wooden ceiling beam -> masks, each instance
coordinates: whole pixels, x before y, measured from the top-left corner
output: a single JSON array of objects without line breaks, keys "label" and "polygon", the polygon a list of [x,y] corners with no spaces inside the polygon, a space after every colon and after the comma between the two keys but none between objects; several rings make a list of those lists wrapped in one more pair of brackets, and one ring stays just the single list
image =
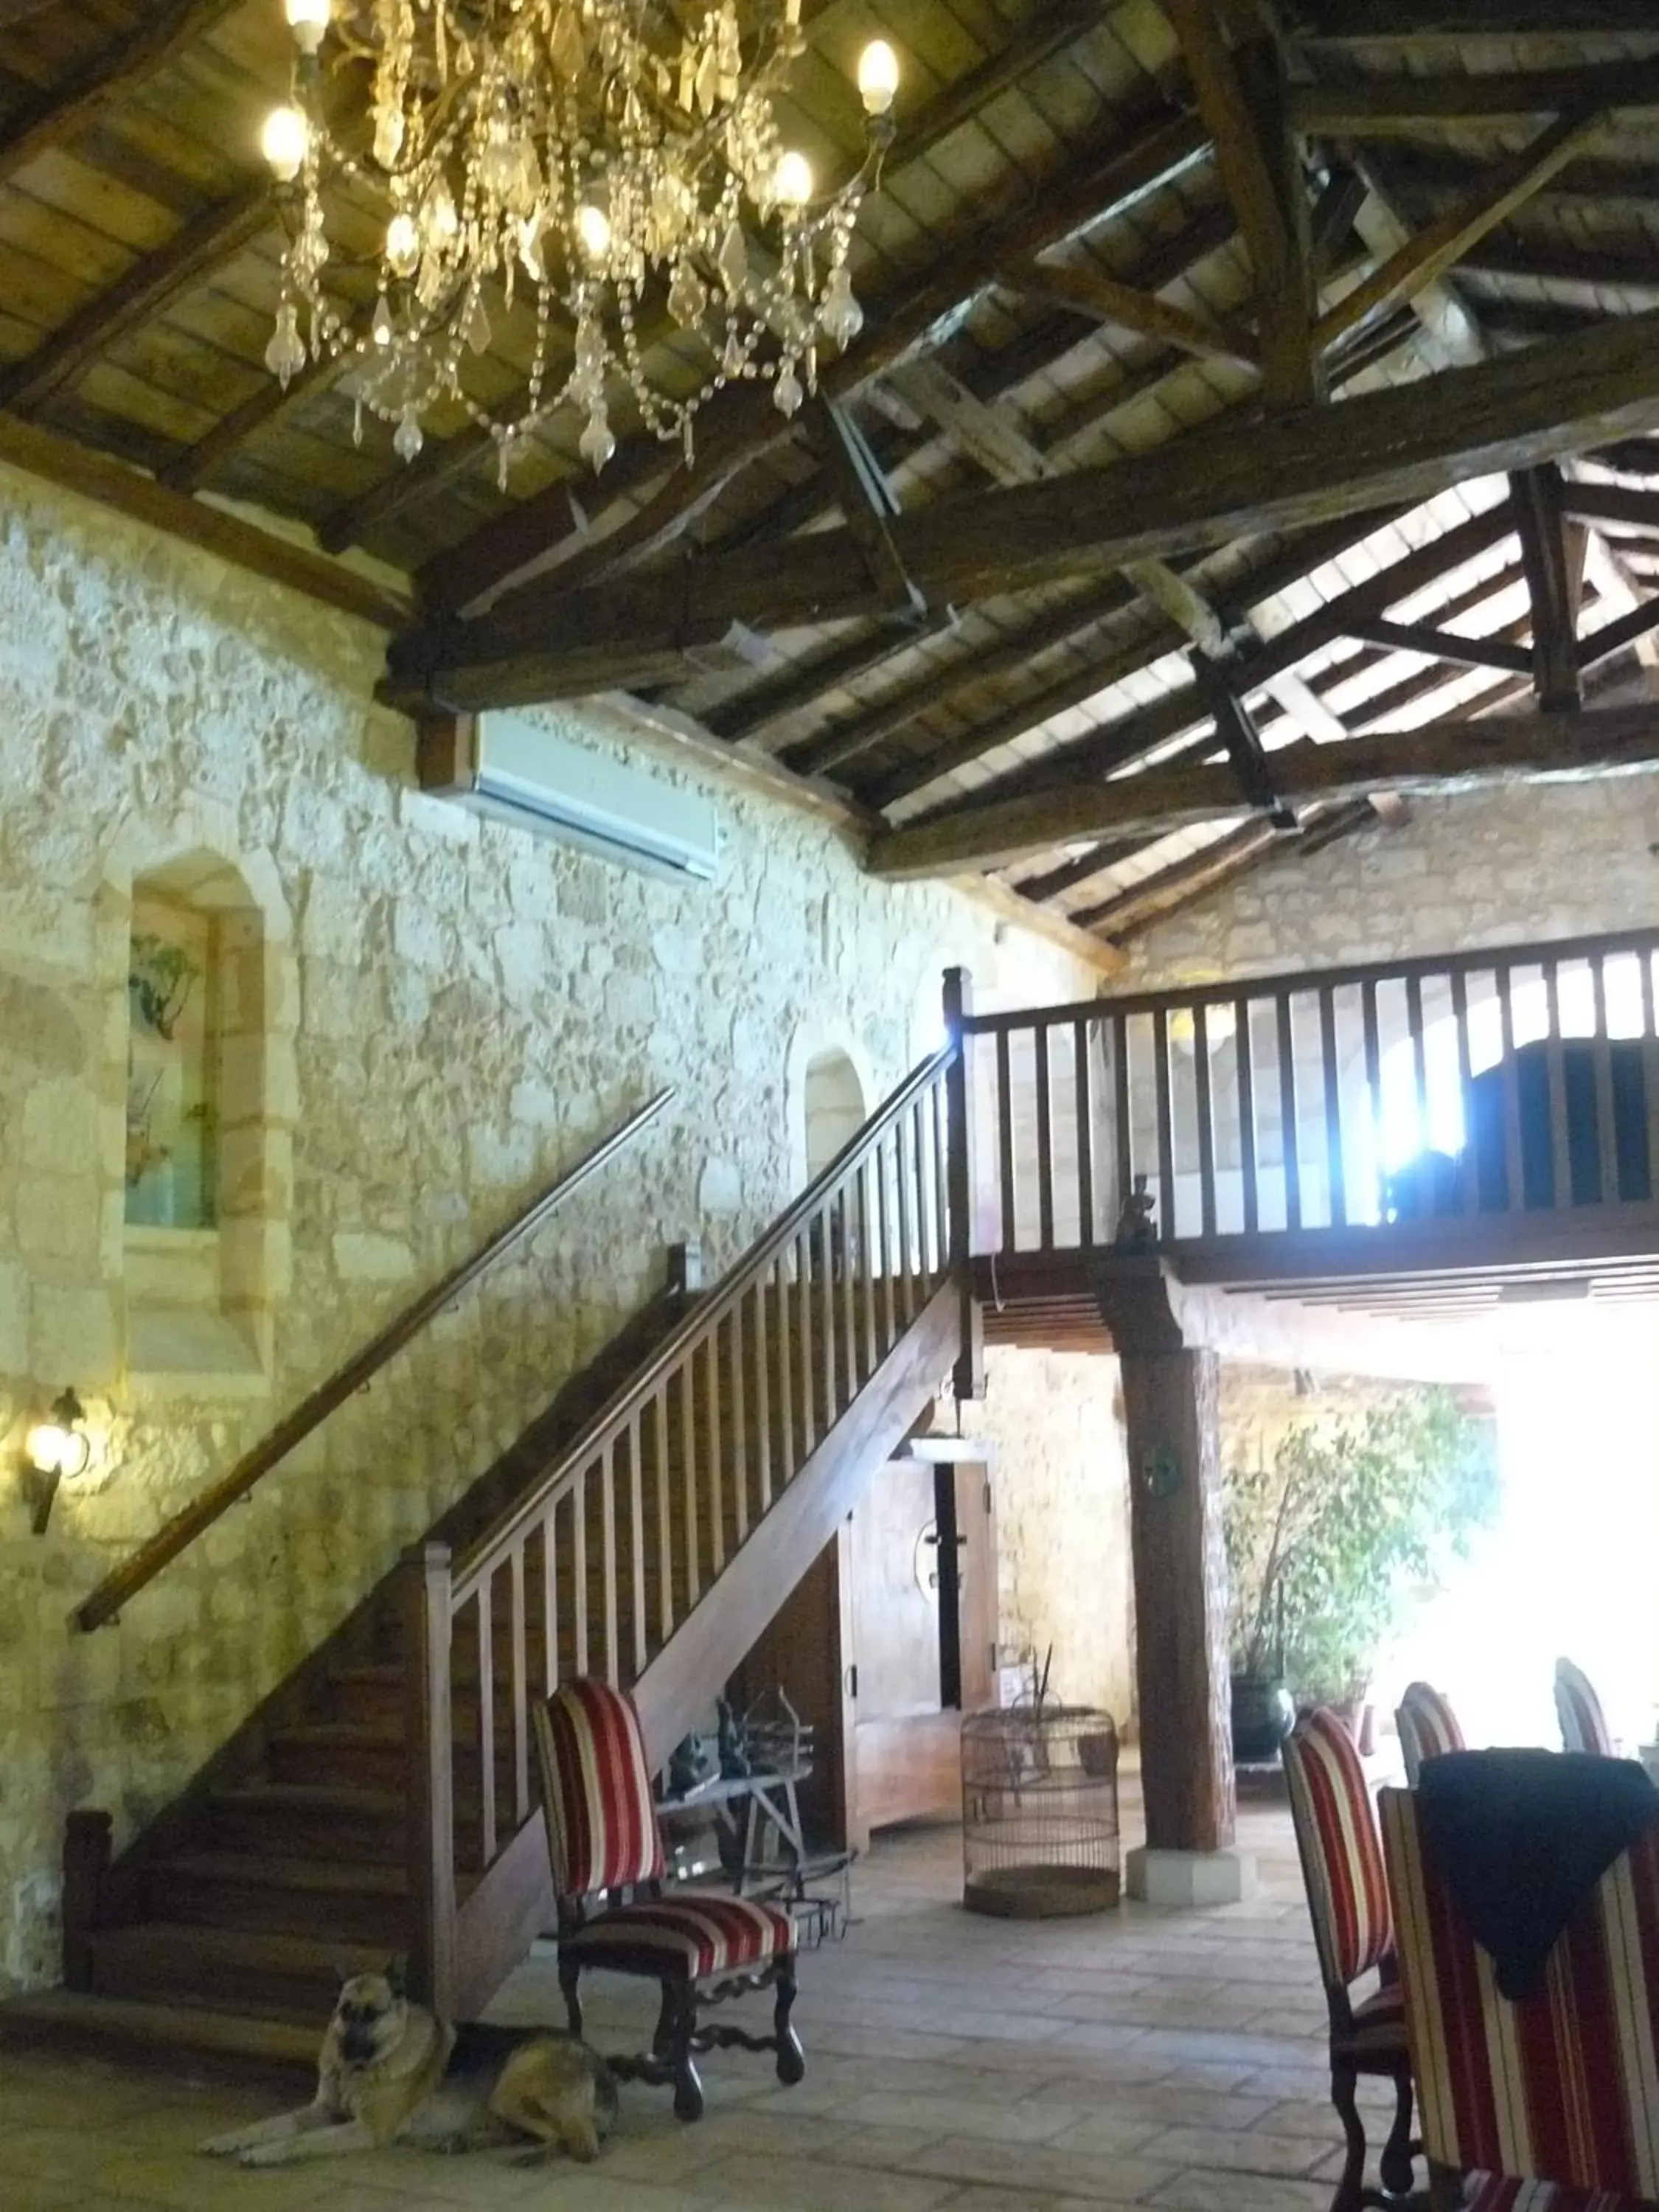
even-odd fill
[{"label": "wooden ceiling beam", "polygon": [[1431,74],[1372,74],[1345,82],[1328,81],[1295,85],[1290,93],[1291,108],[1297,127],[1312,135],[1369,139],[1415,135],[1424,125],[1499,127],[1567,112],[1659,111],[1659,62],[1620,61],[1579,67],[1520,71],[1443,70]]},{"label": "wooden ceiling beam", "polygon": [[[820,387],[830,398],[845,398],[925,341],[989,285],[999,265],[1123,211],[1208,156],[1207,140],[1197,121],[1178,117],[1158,123],[1134,140],[1089,150],[1071,169],[1027,196],[1000,220],[978,225],[941,254],[920,279],[907,282],[886,299],[868,302],[863,337],[820,371]],[[719,497],[735,475],[793,435],[792,425],[777,413],[769,388],[746,383],[726,388],[700,417],[696,464],[690,471],[676,467],[665,483],[615,528],[595,537],[592,552],[578,551],[548,579],[562,596],[672,539]],[[422,576],[422,594],[441,607],[465,607],[533,575],[568,532],[564,487],[558,483],[489,525],[430,565]]]},{"label": "wooden ceiling beam", "polygon": [[1630,611],[1598,629],[1579,641],[1577,665],[1581,675],[1600,665],[1617,653],[1649,635],[1659,624],[1659,594],[1641,602]]},{"label": "wooden ceiling beam", "polygon": [[243,0],[164,0],[145,10],[137,27],[100,52],[70,82],[51,88],[14,110],[0,146],[0,184],[45,153],[82,136],[114,106],[176,60],[188,47],[214,29]]},{"label": "wooden ceiling beam", "polygon": [[1453,665],[1497,668],[1506,672],[1530,675],[1534,659],[1529,650],[1491,636],[1466,637],[1429,623],[1401,623],[1376,617],[1352,622],[1346,634],[1354,640],[1388,651],[1407,651]]},{"label": "wooden ceiling beam", "polygon": [[1097,268],[1060,264],[1030,258],[999,271],[1000,279],[1021,294],[1074,309],[1105,325],[1124,328],[1194,356],[1234,361],[1253,368],[1260,368],[1259,349],[1249,332],[1212,322],[1157,295],[1123,283]]},{"label": "wooden ceiling beam", "polygon": [[125,464],[16,417],[0,416],[0,460],[35,475],[242,568],[388,631],[406,627],[413,608],[410,596],[348,570],[307,548],[269,533],[240,517],[179,493]]},{"label": "wooden ceiling beam", "polygon": [[1194,853],[1185,854],[1103,900],[1072,911],[1068,916],[1078,927],[1091,929],[1119,944],[1259,864],[1273,850],[1295,848],[1300,841],[1297,830],[1277,829],[1268,822],[1252,819]]},{"label": "wooden ceiling beam", "polygon": [[1567,710],[1582,703],[1576,639],[1583,567],[1571,560],[1565,531],[1561,474],[1553,463],[1512,473],[1509,480],[1532,613],[1534,687],[1542,707]]},{"label": "wooden ceiling beam", "polygon": [[1659,264],[1652,257],[1572,250],[1549,240],[1533,239],[1519,244],[1491,234],[1463,258],[1460,272],[1467,277],[1504,283],[1520,280],[1550,285],[1577,285],[1659,293]]},{"label": "wooden ceiling beam", "polygon": [[[1364,393],[1337,407],[1314,405],[1267,416],[1245,437],[1226,419],[1150,452],[1050,480],[947,499],[894,520],[891,536],[905,570],[931,602],[960,605],[1139,559],[1298,526],[1403,500],[1415,501],[1468,478],[1534,465],[1659,422],[1659,312],[1606,321],[1556,343],[1439,374],[1430,403],[1418,385]],[[456,708],[560,696],[562,654],[574,649],[589,667],[609,645],[623,682],[633,652],[722,634],[733,618],[762,631],[882,612],[845,529],[707,558],[595,591],[527,590],[489,619],[441,626],[399,641],[393,673]]]},{"label": "wooden ceiling beam", "polygon": [[[1607,525],[1645,537],[1659,536],[1659,491],[1568,479],[1562,483],[1561,495],[1565,512],[1577,519]],[[1659,453],[1656,450],[1653,465],[1659,470]]]},{"label": "wooden ceiling beam", "polygon": [[269,188],[262,183],[249,187],[196,216],[166,246],[137,261],[125,276],[95,298],[30,353],[0,373],[0,408],[21,414],[30,412],[64,385],[74,380],[137,324],[160,313],[265,228],[274,218],[274,204]]},{"label": "wooden ceiling beam", "polygon": [[[1659,704],[1569,713],[1514,713],[1426,724],[1414,730],[1352,738],[1338,746],[1298,741],[1271,755],[1274,782],[1285,800],[1356,799],[1377,791],[1425,792],[1534,780],[1541,775],[1594,774],[1614,766],[1659,763]],[[1137,830],[1164,836],[1196,823],[1228,818],[1240,811],[1237,787],[1230,764],[1207,763],[1143,772],[1092,787],[1073,787],[978,807],[972,815],[890,830],[873,839],[867,860],[871,872],[887,880],[910,880],[1000,866],[1060,842]]]},{"label": "wooden ceiling beam", "polygon": [[1382,314],[1407,301],[1446,275],[1474,245],[1496,228],[1582,154],[1600,127],[1600,115],[1565,117],[1547,128],[1531,144],[1496,167],[1469,198],[1437,217],[1318,319],[1314,334],[1316,345],[1325,350]]},{"label": "wooden ceiling beam", "polygon": [[1286,125],[1281,58],[1273,42],[1261,40],[1235,56],[1217,0],[1164,0],[1164,10],[1176,34],[1199,108],[1212,137],[1224,190],[1238,216],[1255,272],[1261,371],[1268,398],[1277,404],[1306,402],[1318,392],[1316,357],[1309,340],[1311,284],[1306,245],[1306,196]]},{"label": "wooden ceiling beam", "polygon": [[[1264,688],[1267,682],[1346,635],[1349,623],[1361,616],[1383,611],[1476,556],[1514,529],[1505,506],[1472,520],[1412,552],[1285,630],[1244,662],[1237,676],[1247,690]],[[1091,736],[1066,745],[1057,756],[1026,764],[1000,781],[1000,791],[1011,793],[1048,787],[1055,782],[1111,775],[1172,741],[1209,726],[1208,709],[1190,684],[1105,726]],[[979,799],[953,802],[921,818],[944,820],[988,802]],[[1349,525],[1354,543],[1398,514]],[[1004,726],[996,738],[1000,744],[1024,732]],[[918,789],[945,772],[943,769],[916,777]],[[1048,716],[1032,713],[1024,725],[1030,729]]]}]

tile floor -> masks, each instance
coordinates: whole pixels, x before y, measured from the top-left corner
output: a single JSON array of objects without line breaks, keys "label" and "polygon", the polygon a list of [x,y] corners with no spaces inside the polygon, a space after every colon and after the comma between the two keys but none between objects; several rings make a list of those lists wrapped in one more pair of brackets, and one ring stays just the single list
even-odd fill
[{"label": "tile floor", "polygon": [[[804,1957],[797,2015],[810,2062],[803,2085],[781,2089],[765,2058],[714,2052],[704,2064],[708,2114],[690,2130],[673,2120],[665,2093],[624,2087],[622,2121],[597,2168],[520,2169],[504,2153],[449,2159],[401,2150],[271,2172],[250,2172],[192,2155],[201,2137],[277,2107],[270,2091],[206,2081],[185,2069],[148,2072],[0,2047],[0,2212],[110,2212],[138,2206],[176,2212],[439,2212],[439,2207],[592,2212],[1093,2212],[1134,2205],[1188,2212],[1328,2212],[1340,2138],[1322,2060],[1324,2014],[1287,1819],[1281,1810],[1245,1809],[1240,1842],[1260,1856],[1261,1892],[1249,1904],[1202,1915],[1134,1907],[1089,1920],[1026,1924],[978,1918],[959,1911],[959,1841],[953,1831],[911,1832],[881,1841],[860,1871],[849,1937]],[[552,1964],[533,1960],[502,1994],[501,2016],[527,2021],[562,2018]],[[648,2025],[652,2007],[609,1998],[590,2008],[600,2045]]]}]

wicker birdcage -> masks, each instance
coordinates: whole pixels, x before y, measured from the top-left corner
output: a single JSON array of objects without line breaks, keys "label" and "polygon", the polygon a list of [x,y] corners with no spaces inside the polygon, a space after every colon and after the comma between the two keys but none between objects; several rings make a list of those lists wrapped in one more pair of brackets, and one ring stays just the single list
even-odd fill
[{"label": "wicker birdcage", "polygon": [[1002,1917],[1037,1917],[1098,1911],[1117,1905],[1120,1893],[1120,1838],[1117,1784],[1118,1738],[1110,1717],[1091,1709],[1037,1704],[967,1716],[960,1731],[963,1802],[964,1906]]}]

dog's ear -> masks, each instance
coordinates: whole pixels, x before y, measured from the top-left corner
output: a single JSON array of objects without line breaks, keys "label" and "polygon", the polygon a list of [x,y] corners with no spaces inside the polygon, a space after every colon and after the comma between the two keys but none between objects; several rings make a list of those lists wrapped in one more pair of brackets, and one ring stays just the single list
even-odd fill
[{"label": "dog's ear", "polygon": [[395,1999],[403,1999],[407,1996],[407,1955],[400,1953],[393,1955],[388,1961],[384,1971],[385,1978]]},{"label": "dog's ear", "polygon": [[343,1990],[346,1984],[352,1978],[352,1972],[337,1960],[331,1962],[331,1970],[336,1979],[337,1989]]}]

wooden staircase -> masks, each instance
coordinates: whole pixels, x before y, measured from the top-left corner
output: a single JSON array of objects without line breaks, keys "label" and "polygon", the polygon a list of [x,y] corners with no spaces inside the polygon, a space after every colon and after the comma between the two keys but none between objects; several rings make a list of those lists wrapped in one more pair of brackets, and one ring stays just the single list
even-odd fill
[{"label": "wooden staircase", "polygon": [[910,1078],[817,1182],[707,1297],[669,1292],[641,1316],[226,1745],[179,1799],[114,1861],[106,1814],[71,1815],[64,1863],[64,1990],[8,2007],[13,2017],[198,2043],[262,2057],[307,2055],[331,2004],[338,1972],[407,1954],[415,1989],[450,2018],[475,2015],[553,1917],[546,1842],[532,1769],[530,1706],[561,1679],[592,1671],[634,1687],[654,1759],[699,1717],[853,1504],[863,1483],[912,1428],[962,1351],[965,1271],[952,1251],[947,1128],[962,1058],[954,1044]]}]

